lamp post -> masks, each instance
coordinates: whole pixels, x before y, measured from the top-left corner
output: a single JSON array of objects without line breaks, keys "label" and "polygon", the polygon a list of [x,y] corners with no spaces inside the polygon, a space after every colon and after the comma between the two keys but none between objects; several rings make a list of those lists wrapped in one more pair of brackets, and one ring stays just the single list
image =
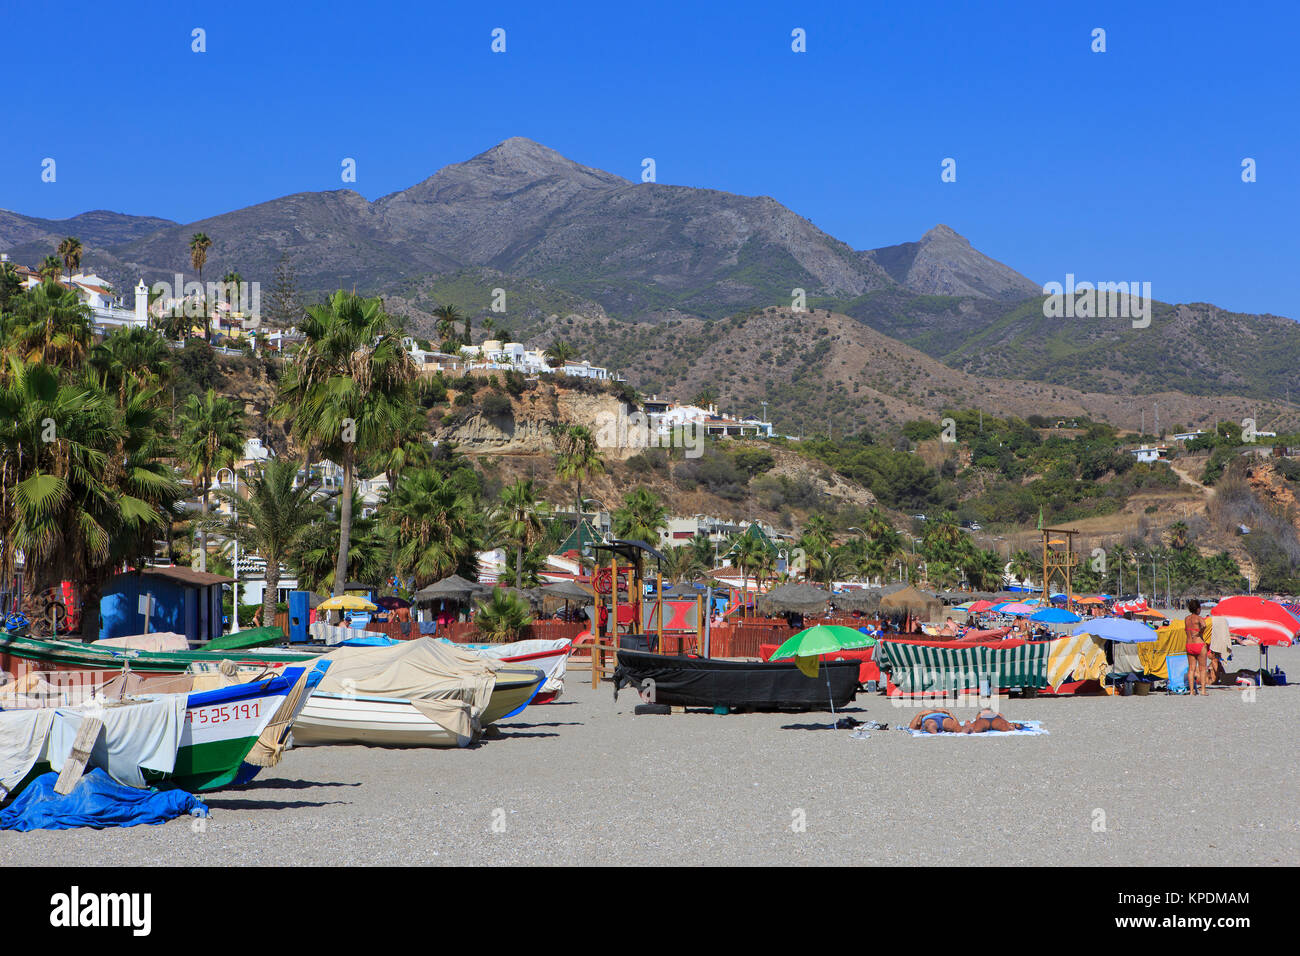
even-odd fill
[{"label": "lamp post", "polygon": [[[239,547],[237,533],[233,536],[234,546],[234,557],[233,561],[234,581],[232,593],[232,608],[231,633],[238,632],[240,628],[238,615],[239,601],[238,583],[239,565]],[[214,474],[212,490],[220,490],[220,476],[222,472],[230,472],[231,480],[235,494],[238,495],[238,475],[233,469],[222,467]]]}]

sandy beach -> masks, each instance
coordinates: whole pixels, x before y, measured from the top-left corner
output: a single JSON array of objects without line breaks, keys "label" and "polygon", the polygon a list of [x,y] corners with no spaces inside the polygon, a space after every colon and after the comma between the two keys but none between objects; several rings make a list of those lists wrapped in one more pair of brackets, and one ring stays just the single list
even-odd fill
[{"label": "sandy beach", "polygon": [[[1001,709],[1012,720],[1041,720],[1050,736],[916,739],[892,728],[861,739],[828,728],[829,714],[780,714],[633,716],[636,695],[625,691],[615,703],[608,683],[595,692],[573,673],[561,702],[529,709],[477,746],[463,750],[320,747],[295,749],[248,787],[206,795],[213,816],[128,829],[0,833],[0,859],[7,865],[215,865],[804,864],[1293,865],[1300,861],[1300,828],[1292,801],[1300,786],[1294,728],[1300,705],[1297,688],[1259,688],[1251,702],[1235,689],[1218,689],[1208,698],[1153,696],[1005,699]],[[881,696],[860,694],[851,714],[897,726],[915,713]],[[1270,662],[1300,676],[1300,647],[1273,649]],[[1233,667],[1254,667],[1257,651],[1239,649]]]}]

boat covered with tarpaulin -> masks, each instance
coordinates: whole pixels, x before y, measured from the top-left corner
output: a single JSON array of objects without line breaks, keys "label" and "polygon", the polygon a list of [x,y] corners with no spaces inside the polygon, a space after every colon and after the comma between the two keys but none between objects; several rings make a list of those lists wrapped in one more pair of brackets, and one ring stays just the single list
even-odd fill
[{"label": "boat covered with tarpaulin", "polygon": [[807,677],[794,662],[739,661],[660,654],[619,648],[615,673],[615,696],[624,687],[631,687],[651,698],[652,702],[672,706],[697,707],[725,707],[755,710],[826,710],[831,703],[838,710],[855,699],[859,680],[859,661],[848,659],[823,663],[816,678]]}]

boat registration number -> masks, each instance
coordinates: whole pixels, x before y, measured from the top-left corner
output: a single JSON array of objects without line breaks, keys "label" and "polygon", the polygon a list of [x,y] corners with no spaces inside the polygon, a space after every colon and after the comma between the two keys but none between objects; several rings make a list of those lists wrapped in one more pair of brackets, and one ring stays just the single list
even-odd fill
[{"label": "boat registration number", "polygon": [[233,721],[255,719],[259,716],[260,700],[249,703],[224,705],[193,709],[186,712],[186,720],[190,722],[195,726],[205,726],[223,724]]}]

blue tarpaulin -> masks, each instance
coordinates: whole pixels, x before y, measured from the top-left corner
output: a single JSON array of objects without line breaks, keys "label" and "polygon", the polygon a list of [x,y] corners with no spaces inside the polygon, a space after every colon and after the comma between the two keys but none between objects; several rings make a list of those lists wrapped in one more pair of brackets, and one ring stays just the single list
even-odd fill
[{"label": "blue tarpaulin", "polygon": [[53,791],[59,775],[51,772],[39,776],[19,794],[10,806],[0,811],[0,828],[21,831],[86,827],[100,828],[146,824],[159,824],[188,813],[197,816],[208,816],[208,806],[191,794],[177,790],[160,791],[133,788],[116,782],[100,768],[94,768],[84,775],[68,795],[60,795]]},{"label": "blue tarpaulin", "polygon": [[354,647],[376,647],[393,646],[399,642],[384,635],[375,634],[362,637],[354,637],[340,642],[337,646]]}]

